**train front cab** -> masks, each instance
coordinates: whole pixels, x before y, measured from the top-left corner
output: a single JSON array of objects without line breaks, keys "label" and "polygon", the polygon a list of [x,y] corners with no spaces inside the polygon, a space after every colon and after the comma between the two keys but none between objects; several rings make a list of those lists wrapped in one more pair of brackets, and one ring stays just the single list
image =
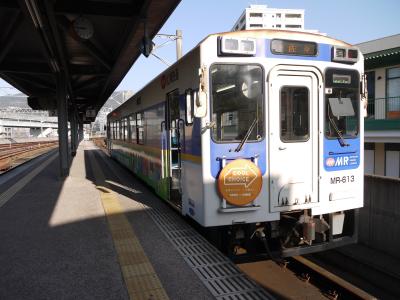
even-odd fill
[{"label": "train front cab", "polygon": [[[278,251],[282,257],[313,252],[355,242],[357,235],[357,209],[363,205],[363,125],[360,106],[360,85],[362,69],[362,60],[347,62],[331,62],[331,53],[337,49],[333,46],[321,46],[316,55],[316,61],[304,62],[301,57],[294,58],[270,59],[248,56],[247,61],[236,56],[203,55],[203,61],[208,67],[208,114],[202,121],[202,130],[209,130],[209,134],[202,134],[203,213],[191,216],[204,226],[218,228],[224,237],[222,241],[230,254],[247,253],[266,247]],[[252,170],[255,165],[260,172],[262,187],[258,192]],[[201,204],[190,198],[191,213],[196,205],[199,211]],[[248,162],[233,165],[230,170],[223,172],[232,163],[239,160]],[[257,196],[251,197],[255,189]],[[262,237],[258,243],[256,237]]]}]

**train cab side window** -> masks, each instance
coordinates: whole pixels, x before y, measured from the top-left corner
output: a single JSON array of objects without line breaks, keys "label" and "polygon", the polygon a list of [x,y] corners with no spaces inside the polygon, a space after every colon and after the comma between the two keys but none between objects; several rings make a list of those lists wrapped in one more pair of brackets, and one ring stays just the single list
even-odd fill
[{"label": "train cab side window", "polygon": [[140,144],[144,144],[144,127],[143,125],[144,113],[137,113],[136,116],[137,135],[137,143]]},{"label": "train cab side window", "polygon": [[186,101],[185,105],[185,109],[186,125],[188,126],[192,124],[193,124],[194,113],[193,112],[193,103],[194,95],[195,91],[188,89],[185,93],[185,97]]},{"label": "train cab side window", "polygon": [[251,142],[261,141],[264,136],[263,80],[263,71],[260,65],[216,64],[210,68],[211,76],[212,104],[212,122],[215,124],[212,129],[212,137],[215,142],[240,142],[247,136],[246,141]]},{"label": "train cab side window", "polygon": [[308,140],[310,135],[309,104],[309,92],[306,87],[296,86],[286,86],[281,88],[280,97],[280,137],[283,142],[304,142]]},{"label": "train cab side window", "polygon": [[130,132],[130,139],[132,143],[137,143],[136,128],[136,118],[133,116],[135,115],[131,115],[130,117],[129,115]]}]

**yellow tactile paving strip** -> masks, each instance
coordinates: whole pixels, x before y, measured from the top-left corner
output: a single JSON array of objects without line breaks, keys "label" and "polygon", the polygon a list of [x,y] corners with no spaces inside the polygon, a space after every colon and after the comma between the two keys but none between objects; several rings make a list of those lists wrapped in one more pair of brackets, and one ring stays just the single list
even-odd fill
[{"label": "yellow tactile paving strip", "polygon": [[130,298],[137,300],[144,300],[169,299],[155,271],[146,255],[127,218],[124,214],[123,210],[116,195],[111,191],[103,187],[97,187],[100,192],[102,204],[105,212],[114,244],[117,253],[123,276]]}]

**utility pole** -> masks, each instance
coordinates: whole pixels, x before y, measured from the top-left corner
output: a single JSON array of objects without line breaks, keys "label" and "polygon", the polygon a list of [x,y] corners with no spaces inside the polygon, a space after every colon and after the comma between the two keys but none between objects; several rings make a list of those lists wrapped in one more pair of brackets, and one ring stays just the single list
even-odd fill
[{"label": "utility pole", "polygon": [[163,59],[156,54],[155,55],[155,50],[164,46],[173,41],[177,42],[176,43],[176,59],[179,60],[182,56],[183,51],[182,50],[182,42],[183,40],[182,35],[182,31],[178,29],[177,29],[175,35],[167,34],[157,34],[156,37],[159,38],[163,38],[168,40],[158,45],[154,45],[154,46],[150,54],[152,55],[168,66],[172,64],[167,61]]},{"label": "utility pole", "polygon": [[178,61],[182,56],[182,31],[177,29],[176,32],[176,55]]}]

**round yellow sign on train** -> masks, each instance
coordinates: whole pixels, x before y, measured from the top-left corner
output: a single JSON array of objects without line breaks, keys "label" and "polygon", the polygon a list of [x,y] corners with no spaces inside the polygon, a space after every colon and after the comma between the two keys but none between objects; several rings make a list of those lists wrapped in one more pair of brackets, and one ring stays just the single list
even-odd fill
[{"label": "round yellow sign on train", "polygon": [[260,170],[254,163],[249,160],[243,159],[236,159],[225,166],[220,173],[217,182],[219,191],[222,197],[229,203],[233,205],[243,206],[253,201],[260,193],[262,186],[262,175]]}]

